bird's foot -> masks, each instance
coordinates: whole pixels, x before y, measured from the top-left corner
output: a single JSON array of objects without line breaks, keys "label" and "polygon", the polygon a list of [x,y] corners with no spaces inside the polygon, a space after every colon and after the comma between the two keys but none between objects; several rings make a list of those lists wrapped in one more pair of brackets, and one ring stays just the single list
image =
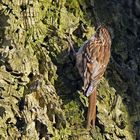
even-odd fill
[{"label": "bird's foot", "polygon": [[68,35],[64,35],[66,36],[66,40],[67,40],[70,46],[68,49],[68,53],[70,54],[71,49],[74,55],[76,54],[76,53],[74,49],[74,48],[71,38],[70,34]]}]

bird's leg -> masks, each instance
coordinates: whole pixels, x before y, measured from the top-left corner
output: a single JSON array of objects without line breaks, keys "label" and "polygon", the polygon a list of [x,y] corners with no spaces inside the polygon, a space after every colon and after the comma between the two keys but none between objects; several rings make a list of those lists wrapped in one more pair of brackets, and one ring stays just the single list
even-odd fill
[{"label": "bird's leg", "polygon": [[93,128],[94,127],[95,127],[96,113],[96,99],[97,97],[96,98],[97,94],[96,88],[91,95],[89,97],[89,104],[88,108],[87,121],[87,128],[90,128],[91,124]]},{"label": "bird's leg", "polygon": [[76,53],[74,49],[74,48],[70,35],[68,37],[66,34],[66,38],[70,46],[70,49],[68,51],[70,52],[71,49],[74,55],[76,54]]}]

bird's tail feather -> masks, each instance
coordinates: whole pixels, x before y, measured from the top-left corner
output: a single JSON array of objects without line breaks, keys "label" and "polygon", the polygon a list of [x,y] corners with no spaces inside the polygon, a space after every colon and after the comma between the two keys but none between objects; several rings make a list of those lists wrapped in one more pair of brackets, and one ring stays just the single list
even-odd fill
[{"label": "bird's tail feather", "polygon": [[94,128],[95,124],[96,114],[96,104],[97,92],[95,88],[93,92],[89,97],[89,104],[88,108],[87,121],[87,128],[90,128],[91,124]]}]

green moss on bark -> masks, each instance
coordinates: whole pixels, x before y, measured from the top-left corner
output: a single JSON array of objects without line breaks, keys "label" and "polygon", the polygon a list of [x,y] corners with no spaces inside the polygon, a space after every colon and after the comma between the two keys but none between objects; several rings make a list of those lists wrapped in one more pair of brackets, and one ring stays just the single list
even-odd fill
[{"label": "green moss on bark", "polygon": [[65,34],[70,34],[76,46],[76,49],[95,32],[92,23],[95,21],[88,9],[92,4],[82,0],[78,1],[73,0],[69,1],[64,0],[62,1],[42,0],[37,2],[33,1],[23,2],[25,1],[11,1],[3,0],[1,3],[1,7],[2,17],[5,18],[3,23],[0,19],[2,32],[0,36],[1,40],[0,53],[1,60],[0,61],[0,113],[0,139],[40,139],[67,140],[108,139],[117,139],[121,137],[132,138],[131,133],[131,126],[128,120],[128,116],[127,111],[122,101],[120,96],[117,97],[113,88],[108,85],[107,81],[103,79],[99,87],[97,107],[97,125],[95,129],[90,132],[85,129],[87,106],[88,105],[87,98],[83,95],[81,90],[82,86],[82,81],[74,65],[74,59],[68,55],[68,51],[69,46],[65,36]]}]

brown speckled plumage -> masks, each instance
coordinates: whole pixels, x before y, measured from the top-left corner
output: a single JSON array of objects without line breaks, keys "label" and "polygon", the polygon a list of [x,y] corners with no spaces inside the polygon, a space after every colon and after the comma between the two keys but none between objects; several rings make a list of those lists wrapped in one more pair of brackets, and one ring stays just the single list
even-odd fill
[{"label": "brown speckled plumage", "polygon": [[95,125],[96,113],[96,96],[97,92],[96,90],[97,86],[101,79],[106,69],[110,57],[111,39],[109,32],[106,27],[102,26],[100,26],[97,30],[95,34],[88,40],[83,45],[76,54],[76,65],[82,78],[84,82],[84,86],[83,87],[85,95],[89,98],[89,103],[87,119],[87,127],[89,128],[92,123],[93,127]]},{"label": "brown speckled plumage", "polygon": [[105,27],[102,26],[98,28],[94,36],[92,36],[90,40],[86,41],[85,43],[79,50],[76,54],[76,65],[78,69],[80,74],[84,81],[84,89],[86,96],[88,96],[92,93],[89,91],[93,91],[96,87],[103,75],[106,69],[108,62],[109,62],[110,54],[111,40],[110,35],[108,31]]}]

